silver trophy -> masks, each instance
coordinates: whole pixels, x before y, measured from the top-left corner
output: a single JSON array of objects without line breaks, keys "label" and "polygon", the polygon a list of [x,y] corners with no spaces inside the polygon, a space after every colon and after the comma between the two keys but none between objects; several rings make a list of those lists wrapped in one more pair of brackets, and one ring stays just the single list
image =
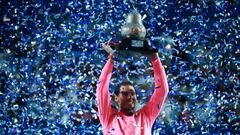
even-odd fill
[{"label": "silver trophy", "polygon": [[142,21],[143,19],[140,13],[139,13],[135,10],[128,14],[127,18],[126,16],[126,21],[124,25],[122,26],[121,31],[121,35],[122,37],[121,42],[118,49],[123,50],[135,51],[144,53],[148,53],[157,52],[157,49],[154,49],[150,47],[148,42],[145,38],[146,34],[146,29],[143,24]]},{"label": "silver trophy", "polygon": [[142,16],[136,11],[132,11],[134,12],[129,13],[126,19],[126,23],[122,26],[121,30],[121,34],[123,38],[129,38],[144,39],[146,34],[146,30],[142,22]]}]

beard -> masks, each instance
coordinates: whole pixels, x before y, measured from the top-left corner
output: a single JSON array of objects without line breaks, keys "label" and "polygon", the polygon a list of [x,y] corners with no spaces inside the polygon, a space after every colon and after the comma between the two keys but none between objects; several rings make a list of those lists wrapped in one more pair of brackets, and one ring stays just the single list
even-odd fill
[{"label": "beard", "polygon": [[136,102],[134,101],[128,101],[123,104],[125,109],[125,110],[134,111],[135,109]]}]

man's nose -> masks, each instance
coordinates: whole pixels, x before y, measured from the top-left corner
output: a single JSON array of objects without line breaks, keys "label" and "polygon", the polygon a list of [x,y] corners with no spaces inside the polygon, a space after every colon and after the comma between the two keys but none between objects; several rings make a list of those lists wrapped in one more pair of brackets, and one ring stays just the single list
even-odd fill
[{"label": "man's nose", "polygon": [[130,93],[128,93],[127,98],[130,99],[134,96]]}]

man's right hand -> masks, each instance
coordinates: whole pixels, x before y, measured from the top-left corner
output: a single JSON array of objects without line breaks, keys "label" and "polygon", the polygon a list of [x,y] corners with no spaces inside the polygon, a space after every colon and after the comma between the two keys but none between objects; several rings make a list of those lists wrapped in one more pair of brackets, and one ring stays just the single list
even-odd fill
[{"label": "man's right hand", "polygon": [[114,52],[114,51],[110,46],[110,42],[105,42],[103,45],[104,50],[109,54],[113,54]]},{"label": "man's right hand", "polygon": [[116,51],[112,49],[110,45],[112,43],[110,42],[105,42],[103,45],[104,50],[108,53],[108,59],[112,64],[114,61],[114,53]]}]

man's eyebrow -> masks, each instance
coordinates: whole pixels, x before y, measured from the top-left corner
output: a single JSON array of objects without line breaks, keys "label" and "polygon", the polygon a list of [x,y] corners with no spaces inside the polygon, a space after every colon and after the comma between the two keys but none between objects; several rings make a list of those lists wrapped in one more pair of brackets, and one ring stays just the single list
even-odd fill
[{"label": "man's eyebrow", "polygon": [[135,89],[131,89],[128,91],[132,91],[135,92]]},{"label": "man's eyebrow", "polygon": [[[135,89],[129,89],[129,91],[136,92]],[[128,91],[123,90],[120,90],[120,92],[126,92]]]}]

